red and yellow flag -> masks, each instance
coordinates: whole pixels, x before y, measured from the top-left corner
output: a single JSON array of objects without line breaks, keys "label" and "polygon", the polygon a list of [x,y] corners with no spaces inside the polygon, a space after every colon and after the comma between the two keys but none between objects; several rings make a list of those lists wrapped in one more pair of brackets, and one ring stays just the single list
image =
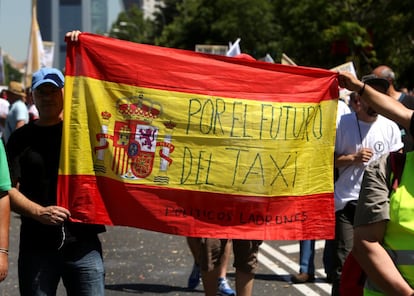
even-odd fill
[{"label": "red and yellow flag", "polygon": [[334,228],[333,183],[333,156],[336,110],[338,93],[337,74],[328,70],[280,65],[133,43],[86,33],[82,33],[77,43],[68,41],[65,90],[64,127],[59,176],[59,204],[68,208],[74,221],[111,225],[122,225],[184,236],[275,240],[290,239],[314,239],[333,238]]}]

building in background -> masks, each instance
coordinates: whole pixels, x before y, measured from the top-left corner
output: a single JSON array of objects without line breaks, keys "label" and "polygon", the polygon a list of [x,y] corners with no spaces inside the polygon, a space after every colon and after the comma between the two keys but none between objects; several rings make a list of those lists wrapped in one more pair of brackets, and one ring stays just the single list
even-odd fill
[{"label": "building in background", "polygon": [[38,2],[38,7],[37,11],[38,21],[43,40],[55,42],[55,56],[53,66],[61,69],[65,66],[66,44],[63,37],[66,32],[76,29],[87,32],[102,34],[108,32],[108,0],[42,0]]},{"label": "building in background", "polygon": [[66,32],[76,29],[86,32],[100,34],[104,34],[108,32],[114,20],[109,17],[114,11],[110,11],[111,7],[115,6],[119,7],[119,11],[115,11],[115,19],[120,11],[126,10],[133,5],[136,5],[142,9],[145,18],[152,18],[157,6],[164,2],[161,0],[42,0],[38,2],[37,13],[38,21],[43,40],[54,42],[55,46],[54,51],[55,53],[53,66],[61,69],[65,66],[66,44],[63,37]]}]

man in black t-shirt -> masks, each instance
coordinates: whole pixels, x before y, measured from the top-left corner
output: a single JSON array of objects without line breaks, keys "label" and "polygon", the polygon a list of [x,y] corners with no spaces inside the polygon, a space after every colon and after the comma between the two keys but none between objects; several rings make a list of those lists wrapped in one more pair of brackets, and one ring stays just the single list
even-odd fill
[{"label": "man in black t-shirt", "polygon": [[39,119],[24,126],[13,133],[7,144],[7,148],[13,184],[17,187],[10,191],[11,208],[21,215],[20,243],[18,265],[19,286],[21,295],[55,295],[60,279],[62,279],[68,295],[86,295],[95,296],[104,294],[104,270],[101,244],[97,234],[106,230],[104,226],[69,222],[70,213],[67,209],[56,205],[57,201],[57,182],[62,132],[62,118],[64,77],[59,70],[52,68],[43,68],[33,74],[32,85],[33,96],[39,112]]}]

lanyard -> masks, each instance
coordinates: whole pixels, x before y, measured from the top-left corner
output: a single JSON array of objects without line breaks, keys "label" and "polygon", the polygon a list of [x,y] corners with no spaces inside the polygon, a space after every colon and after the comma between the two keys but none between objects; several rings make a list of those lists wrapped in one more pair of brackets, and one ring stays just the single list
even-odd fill
[{"label": "lanyard", "polygon": [[355,114],[356,118],[356,120],[358,128],[359,134],[361,145],[362,145],[363,138],[362,135],[360,126],[359,121],[357,114]]}]

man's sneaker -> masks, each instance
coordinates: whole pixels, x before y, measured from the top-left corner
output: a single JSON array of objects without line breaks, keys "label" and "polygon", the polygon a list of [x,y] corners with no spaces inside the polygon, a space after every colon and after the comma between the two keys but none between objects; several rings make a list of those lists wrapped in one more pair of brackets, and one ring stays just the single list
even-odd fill
[{"label": "man's sneaker", "polygon": [[190,275],[188,279],[188,288],[192,290],[196,288],[199,284],[200,282],[200,268],[198,265],[194,264],[193,263],[193,267]]},{"label": "man's sneaker", "polygon": [[302,273],[298,273],[300,274],[293,275],[291,276],[291,280],[292,282],[297,284],[298,283],[314,282],[315,280],[314,274]]},{"label": "man's sneaker", "polygon": [[218,281],[218,291],[217,295],[222,296],[235,296],[236,294],[236,292],[230,287],[226,278],[219,278]]}]

